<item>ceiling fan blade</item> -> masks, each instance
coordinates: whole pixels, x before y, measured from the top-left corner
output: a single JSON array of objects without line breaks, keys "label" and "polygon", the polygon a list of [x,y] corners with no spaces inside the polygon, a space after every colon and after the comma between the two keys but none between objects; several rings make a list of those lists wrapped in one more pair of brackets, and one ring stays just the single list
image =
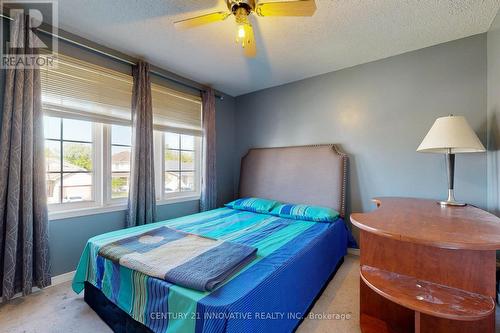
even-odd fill
[{"label": "ceiling fan blade", "polygon": [[219,21],[225,20],[231,13],[220,11],[222,12],[217,12],[203,15],[183,20],[175,22],[174,21],[174,25],[179,29],[187,29],[196,27],[202,25]]},{"label": "ceiling fan blade", "polygon": [[250,24],[246,24],[245,27],[245,35],[244,52],[245,56],[251,58],[255,57],[257,52],[256,49],[256,45],[254,32],[252,27]]},{"label": "ceiling fan blade", "polygon": [[316,5],[314,0],[298,0],[294,1],[286,1],[263,3],[259,3],[254,11],[260,16],[311,16],[315,13],[316,9]]}]

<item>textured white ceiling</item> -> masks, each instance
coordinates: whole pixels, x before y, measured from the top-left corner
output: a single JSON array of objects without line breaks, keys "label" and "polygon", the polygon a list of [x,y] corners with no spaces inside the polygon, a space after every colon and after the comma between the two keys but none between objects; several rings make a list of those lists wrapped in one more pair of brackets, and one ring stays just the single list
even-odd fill
[{"label": "textured white ceiling", "polygon": [[318,10],[313,17],[253,17],[259,55],[253,59],[245,58],[234,40],[236,31],[234,20],[230,18],[224,21],[186,31],[176,31],[172,23],[177,20],[226,8],[224,0],[59,0],[59,25],[63,29],[133,56],[142,57],[155,65],[213,87],[234,96],[324,73],[487,31],[500,6],[500,0],[316,0]]}]

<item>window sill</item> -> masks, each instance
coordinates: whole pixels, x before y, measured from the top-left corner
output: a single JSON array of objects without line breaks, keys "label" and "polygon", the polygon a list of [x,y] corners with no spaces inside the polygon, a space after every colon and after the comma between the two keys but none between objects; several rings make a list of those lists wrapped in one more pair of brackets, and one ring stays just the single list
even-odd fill
[{"label": "window sill", "polygon": [[[50,212],[49,210],[48,217],[49,221],[53,221],[76,217],[95,215],[99,214],[119,211],[123,211],[127,209],[127,203],[120,203],[118,204],[113,204],[102,206],[88,207],[76,209],[61,211],[56,211]],[[159,206],[178,203],[192,201],[196,201],[200,199],[200,195],[194,195],[190,196],[184,196],[166,199],[161,200],[157,201],[157,206]]]}]

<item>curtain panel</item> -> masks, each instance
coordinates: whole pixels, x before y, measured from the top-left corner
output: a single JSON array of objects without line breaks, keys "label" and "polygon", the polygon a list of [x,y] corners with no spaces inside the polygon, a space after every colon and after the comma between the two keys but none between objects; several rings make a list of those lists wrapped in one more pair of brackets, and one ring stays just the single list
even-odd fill
[{"label": "curtain panel", "polygon": [[202,92],[202,118],[203,140],[203,148],[202,146],[204,173],[203,171],[200,205],[200,210],[203,211],[214,209],[217,207],[217,188],[216,165],[216,127],[215,94],[213,88],[209,88]]},{"label": "curtain panel", "polygon": [[[11,299],[18,291],[25,295],[31,293],[33,287],[43,288],[51,284],[48,239],[48,219],[46,201],[44,155],[43,117],[41,106],[40,69],[25,68],[20,64],[15,68],[6,68],[5,73],[5,84],[2,121],[0,139],[0,283],[2,300]],[[17,45],[28,45],[28,37],[29,29],[22,29],[29,19],[19,14],[11,25],[11,36],[17,41]],[[17,48],[18,54],[31,54],[30,48]]]},{"label": "curtain panel", "polygon": [[132,145],[131,170],[128,203],[128,209],[126,219],[127,227],[129,227],[151,223],[156,221],[156,199],[155,190],[154,167],[153,130],[153,117],[151,87],[149,72],[149,64],[140,61],[133,69],[132,119]]}]

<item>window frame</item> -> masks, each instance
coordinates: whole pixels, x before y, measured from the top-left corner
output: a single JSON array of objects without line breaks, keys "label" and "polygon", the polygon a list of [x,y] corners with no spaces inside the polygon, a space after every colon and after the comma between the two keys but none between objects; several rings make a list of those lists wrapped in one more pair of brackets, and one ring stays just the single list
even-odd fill
[{"label": "window frame", "polygon": [[[112,198],[111,188],[112,162],[112,124],[98,122],[90,120],[85,120],[91,122],[93,130],[92,136],[93,180],[93,190],[94,200],[74,203],[59,203],[47,204],[50,220],[59,220],[74,217],[126,210],[128,198]],[[201,187],[203,174],[202,155],[202,137],[194,134],[194,156],[195,190],[165,193],[164,189],[165,179],[165,133],[172,132],[155,130],[153,135],[155,160],[155,180],[156,204],[160,205],[199,200],[201,195]],[[55,116],[44,112],[44,116],[62,119],[72,119],[71,117]],[[60,140],[50,140],[58,142],[62,141],[62,135]],[[61,161],[64,154],[61,150]],[[121,126],[127,126],[123,124],[115,124]]]},{"label": "window frame", "polygon": [[[112,125],[127,127],[132,127],[122,124],[104,124],[103,132],[104,134],[104,139],[103,141],[105,161],[103,168],[103,174],[107,176],[103,182],[103,191],[105,199],[104,205],[109,205],[126,204],[128,200],[128,197],[116,198],[112,198],[112,177],[113,173],[112,166],[112,150],[113,146],[117,146],[130,147],[132,154],[132,143],[130,146],[124,145],[113,144],[112,139]],[[131,171],[132,161],[130,161],[130,168],[129,175]]]},{"label": "window frame", "polygon": [[[87,173],[92,173],[92,200],[79,202],[62,202],[63,198],[62,194],[64,183],[62,184],[59,196],[60,202],[56,203],[47,203],[47,208],[50,214],[51,211],[57,212],[71,210],[88,209],[95,208],[100,206],[102,192],[98,189],[101,177],[101,168],[97,167],[101,162],[101,151],[99,143],[101,138],[100,123],[91,122],[92,126],[92,171]],[[65,142],[78,142],[73,140],[64,140],[63,133],[64,119],[73,119],[71,118],[57,117],[45,114],[44,116],[60,119],[60,139],[48,139],[44,137],[44,143],[47,141],[52,141],[60,143],[60,154],[61,170],[58,172],[50,172],[45,169],[45,177],[50,173],[59,173],[63,178],[64,172],[63,166],[64,160],[64,151],[63,147]]]},{"label": "window frame", "polygon": [[[195,186],[195,191],[179,191],[168,193],[165,192],[165,173],[167,172],[165,169],[165,150],[167,149],[165,143],[165,133],[173,133],[168,131],[160,131],[156,130],[154,135],[155,147],[155,179],[157,203],[162,202],[167,203],[176,199],[185,199],[190,198],[199,200],[201,196],[201,187],[203,174],[202,163],[202,137],[197,135],[185,134],[194,137],[194,150],[193,150],[195,158],[194,162]],[[161,163],[161,168],[157,168],[158,163],[156,155]],[[183,152],[180,145],[178,151]],[[178,174],[182,175],[182,169]],[[184,134],[175,133],[176,134],[182,135]]]}]

